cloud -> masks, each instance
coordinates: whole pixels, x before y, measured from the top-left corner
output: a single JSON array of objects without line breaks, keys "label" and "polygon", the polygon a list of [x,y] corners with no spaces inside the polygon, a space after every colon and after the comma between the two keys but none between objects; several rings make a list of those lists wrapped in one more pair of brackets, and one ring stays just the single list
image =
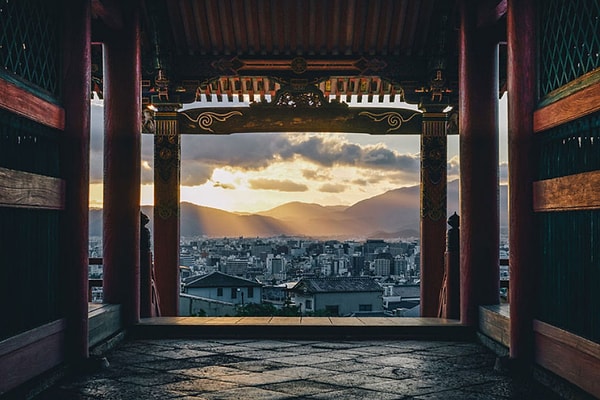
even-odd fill
[{"label": "cloud", "polygon": [[213,174],[215,167],[209,164],[202,161],[196,160],[185,160],[185,162],[182,162],[181,169],[181,185],[186,186],[198,186],[203,184],[209,181]]},{"label": "cloud", "polygon": [[319,188],[319,191],[327,193],[340,193],[345,191],[346,190],[346,186],[341,184],[338,184],[326,183]]},{"label": "cloud", "polygon": [[460,166],[459,157],[457,156],[453,156],[447,163],[447,176],[449,180],[458,179],[459,177],[460,170]]},{"label": "cloud", "polygon": [[[391,171],[404,170],[413,174],[419,171],[419,155],[402,154],[381,144],[373,145],[362,145],[350,142],[346,139],[337,135],[284,134],[253,134],[185,136],[182,137],[182,172],[189,177],[185,184],[199,185],[210,179],[213,169],[227,167],[247,171],[261,171],[273,164],[298,160],[308,161],[320,167],[349,166],[382,171]],[[306,179],[317,180],[328,180],[331,176],[323,171],[306,169],[301,172]]]},{"label": "cloud", "polygon": [[303,192],[308,191],[308,187],[305,185],[296,183],[290,180],[259,179],[252,179],[249,181],[251,189],[260,190],[272,190],[284,192]]},{"label": "cloud", "polygon": [[325,174],[323,170],[313,170],[306,169],[302,170],[302,176],[307,179],[309,180],[320,181],[330,180],[331,178],[331,174],[327,173],[326,172]]},{"label": "cloud", "polygon": [[363,179],[356,179],[351,181],[352,184],[360,186],[367,186],[368,183],[367,180]]},{"label": "cloud", "polygon": [[228,183],[216,182],[213,185],[213,187],[220,188],[228,190],[232,190],[236,189],[236,186],[232,184]]}]

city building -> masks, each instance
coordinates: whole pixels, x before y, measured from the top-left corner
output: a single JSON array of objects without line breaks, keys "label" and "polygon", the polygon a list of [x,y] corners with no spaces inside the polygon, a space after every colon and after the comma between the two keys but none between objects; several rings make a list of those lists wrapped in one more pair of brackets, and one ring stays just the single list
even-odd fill
[{"label": "city building", "polygon": [[382,303],[383,288],[373,279],[368,277],[329,277],[325,278],[303,278],[290,289],[292,300],[300,309],[304,313],[323,313],[334,316],[345,316],[363,312],[377,312],[383,310]]},{"label": "city building", "polygon": [[210,274],[188,278],[184,283],[182,292],[193,296],[226,302],[231,304],[242,305],[250,303],[262,303],[262,285],[257,282],[226,274],[219,272],[212,272]]}]

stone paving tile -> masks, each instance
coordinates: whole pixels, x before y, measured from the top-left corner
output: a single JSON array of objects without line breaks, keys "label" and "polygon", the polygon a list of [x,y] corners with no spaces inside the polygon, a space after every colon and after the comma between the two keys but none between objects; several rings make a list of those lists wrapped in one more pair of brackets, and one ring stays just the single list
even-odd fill
[{"label": "stone paving tile", "polygon": [[367,368],[373,369],[373,365],[365,364],[356,359],[334,361],[330,362],[322,363],[318,365],[319,369],[323,370],[339,372],[359,372],[363,371]]},{"label": "stone paving tile", "polygon": [[300,379],[298,380],[288,381],[266,385],[262,385],[261,388],[268,390],[285,393],[299,397],[314,395],[314,394],[331,392],[340,390],[340,386],[307,380]]},{"label": "stone paving tile", "polygon": [[250,350],[244,350],[235,353],[236,356],[244,358],[257,360],[258,359],[278,359],[288,357],[293,357],[297,356],[297,352],[283,350],[279,351],[271,349],[265,350],[255,349]]},{"label": "stone paving tile", "polygon": [[[147,371],[161,371],[165,372],[177,369],[194,368],[204,364],[202,363],[198,363],[196,359],[187,359],[183,360],[177,359],[166,359],[158,361],[145,363],[135,365],[140,369]],[[107,369],[109,371],[113,369],[115,365],[111,359],[111,367]],[[210,365],[210,362],[205,363]]]},{"label": "stone paving tile", "polygon": [[272,340],[262,340],[258,341],[244,343],[245,347],[257,349],[284,349],[288,347],[294,347],[303,346],[304,344],[296,342],[291,342]]},{"label": "stone paving tile", "polygon": [[318,355],[305,354],[301,355],[298,355],[279,358],[277,360],[278,362],[287,364],[291,365],[312,366],[322,363],[336,361],[336,358],[331,357],[323,355]]},{"label": "stone paving tile", "polygon": [[309,379],[312,381],[336,385],[346,387],[370,388],[372,386],[378,386],[378,389],[382,388],[387,392],[389,386],[397,382],[396,380],[367,375],[365,374],[356,374],[341,373],[337,374],[323,374]]},{"label": "stone paving tile", "polygon": [[323,393],[319,393],[311,396],[307,396],[307,399],[319,399],[352,400],[364,400],[368,399],[379,400],[390,400],[403,399],[403,397],[396,394],[380,392],[357,388],[349,388],[341,390]]},{"label": "stone paving tile", "polygon": [[290,378],[286,376],[279,375],[272,372],[268,372],[258,373],[252,372],[250,373],[245,373],[233,375],[220,375],[217,379],[224,381],[237,383],[237,384],[245,386],[256,386],[264,384],[277,383],[288,381]]},{"label": "stone paving tile", "polygon": [[496,396],[500,398],[534,399],[547,400],[558,400],[561,398],[548,389],[535,384],[530,381],[524,381],[520,379],[510,379],[506,378],[499,382],[493,382],[464,387],[463,390],[478,395],[486,394]]},{"label": "stone paving tile", "polygon": [[322,376],[325,372],[321,369],[316,367],[304,366],[291,366],[287,365],[283,368],[278,369],[271,372],[275,374],[287,377],[291,379],[306,379],[317,376]]},{"label": "stone paving tile", "polygon": [[455,389],[459,389],[469,384],[458,377],[446,375],[446,376],[432,377],[429,379],[417,379],[410,377],[398,380],[389,380],[370,383],[368,382],[357,386],[368,389],[393,393],[405,396],[415,396],[422,395]]},{"label": "stone paving tile", "polygon": [[483,400],[530,399],[553,400],[557,398],[530,381],[522,382],[494,371],[495,355],[477,343],[400,341],[343,341],[339,342],[256,340],[168,340],[127,341],[106,355],[110,363],[109,367],[88,375],[73,376],[38,396],[35,400],[146,399],[257,399],[346,399],[410,399],[414,400],[435,399],[479,399]]},{"label": "stone paving tile", "polygon": [[171,371],[173,373],[190,376],[198,378],[218,378],[222,376],[231,375],[240,375],[241,371],[239,369],[223,366],[215,365],[213,366],[208,366],[195,368],[191,368]]},{"label": "stone paving tile", "polygon": [[[488,394],[481,394],[471,393],[460,390],[451,390],[440,392],[427,394],[422,396],[410,397],[411,400],[506,400],[506,397],[500,397]],[[527,400],[538,400],[532,398]],[[526,400],[524,397],[523,400]]]},{"label": "stone paving tile", "polygon": [[189,396],[192,393],[202,393],[227,390],[241,387],[238,384],[215,379],[197,378],[164,385],[163,388],[177,392],[185,393]]},{"label": "stone paving tile", "polygon": [[203,397],[209,400],[231,400],[235,399],[268,400],[290,399],[297,398],[297,396],[285,393],[267,390],[255,387],[246,387],[242,388],[238,388],[218,392],[202,393]]}]

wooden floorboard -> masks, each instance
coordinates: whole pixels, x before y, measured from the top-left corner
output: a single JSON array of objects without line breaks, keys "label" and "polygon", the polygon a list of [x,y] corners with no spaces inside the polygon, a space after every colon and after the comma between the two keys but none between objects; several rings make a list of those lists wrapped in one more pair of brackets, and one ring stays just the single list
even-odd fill
[{"label": "wooden floorboard", "polygon": [[459,321],[433,318],[399,318],[337,317],[157,317],[142,319],[140,323],[129,330],[131,335],[138,338],[221,338],[254,339],[288,338],[312,340],[329,339],[381,339],[400,338],[421,340],[472,340],[474,336],[474,329],[461,325]]}]

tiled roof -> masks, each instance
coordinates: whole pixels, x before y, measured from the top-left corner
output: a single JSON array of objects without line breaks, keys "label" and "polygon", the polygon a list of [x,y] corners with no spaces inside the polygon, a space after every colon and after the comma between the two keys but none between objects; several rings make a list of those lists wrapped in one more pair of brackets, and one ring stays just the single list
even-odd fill
[{"label": "tiled roof", "polygon": [[209,274],[200,276],[195,276],[190,278],[185,282],[185,286],[189,288],[223,287],[262,287],[262,285],[254,281],[249,280],[215,271]]},{"label": "tiled roof", "polygon": [[302,278],[292,289],[291,291],[309,293],[323,293],[346,292],[383,292],[383,288],[373,279],[369,277],[331,277],[329,278]]}]

